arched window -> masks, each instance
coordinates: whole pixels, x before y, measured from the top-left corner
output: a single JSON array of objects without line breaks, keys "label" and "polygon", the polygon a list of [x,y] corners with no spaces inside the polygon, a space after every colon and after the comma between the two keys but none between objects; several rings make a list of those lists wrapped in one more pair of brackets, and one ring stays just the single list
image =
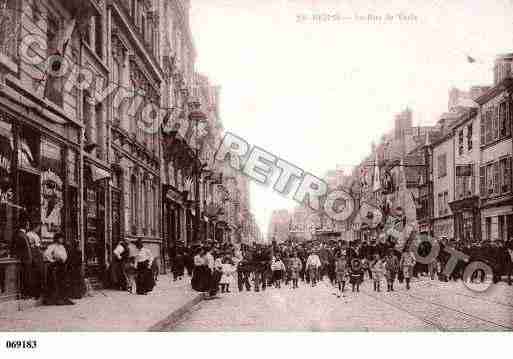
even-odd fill
[{"label": "arched window", "polygon": [[131,219],[131,233],[135,235],[137,233],[138,215],[137,217],[138,209],[138,194],[137,177],[134,175],[132,175],[130,181],[130,197]]}]

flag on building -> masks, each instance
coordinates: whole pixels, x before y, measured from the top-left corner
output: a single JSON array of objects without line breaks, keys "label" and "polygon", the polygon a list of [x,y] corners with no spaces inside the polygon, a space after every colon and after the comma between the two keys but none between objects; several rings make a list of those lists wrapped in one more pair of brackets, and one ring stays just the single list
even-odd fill
[{"label": "flag on building", "polygon": [[70,20],[66,20],[59,30],[53,42],[48,44],[48,52],[50,55],[47,62],[44,76],[42,80],[44,83],[44,98],[50,99],[54,102],[60,104],[62,101],[63,93],[64,74],[62,73],[64,64],[64,57],[67,49],[71,41],[71,37],[76,26],[76,21],[74,18]]}]

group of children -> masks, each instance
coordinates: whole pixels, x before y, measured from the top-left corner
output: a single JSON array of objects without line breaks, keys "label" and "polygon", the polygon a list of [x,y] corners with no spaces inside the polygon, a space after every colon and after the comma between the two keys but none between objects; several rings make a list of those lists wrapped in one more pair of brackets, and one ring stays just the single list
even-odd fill
[{"label": "group of children", "polygon": [[406,281],[406,289],[410,290],[410,282],[413,272],[413,268],[415,264],[415,260],[413,256],[410,252],[403,252],[400,261],[391,250],[382,258],[379,254],[375,254],[372,260],[362,259],[354,259],[349,263],[345,255],[340,254],[335,262],[336,281],[338,286],[339,292],[337,295],[339,298],[344,291],[347,277],[352,287],[352,292],[359,292],[360,285],[363,282],[365,273],[368,273],[369,279],[373,280],[373,290],[377,292],[381,292],[381,284],[384,277],[387,284],[387,291],[394,291],[394,283],[396,278],[400,275]]}]

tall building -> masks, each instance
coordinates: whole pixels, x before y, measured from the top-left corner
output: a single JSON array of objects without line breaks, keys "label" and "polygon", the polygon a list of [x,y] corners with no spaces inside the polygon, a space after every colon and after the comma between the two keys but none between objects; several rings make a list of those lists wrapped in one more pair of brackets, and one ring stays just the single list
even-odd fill
[{"label": "tall building", "polygon": [[[0,0],[0,274],[0,300],[15,298],[18,288],[19,261],[11,250],[15,232],[26,218],[34,225],[42,223],[41,233],[43,249],[58,232],[64,232],[65,238],[76,242],[81,250],[85,276],[94,284],[100,285],[111,262],[113,249],[120,240],[127,240],[133,254],[135,241],[142,241],[151,251],[161,269],[165,271],[173,246],[192,243],[196,218],[200,222],[197,239],[236,240],[241,227],[240,207],[244,208],[246,222],[251,222],[248,187],[237,172],[224,176],[213,155],[223,134],[219,108],[220,88],[209,83],[208,78],[195,72],[196,53],[189,23],[189,0],[115,0],[111,1],[73,0]],[[181,126],[179,131],[167,128],[166,124]],[[193,185],[195,178],[199,179],[199,191]],[[199,212],[195,205],[199,197]]]},{"label": "tall building", "polygon": [[279,209],[272,212],[267,232],[267,236],[270,241],[275,241],[279,243],[283,242],[289,239],[289,232],[291,220],[291,217],[288,210],[284,209]]}]

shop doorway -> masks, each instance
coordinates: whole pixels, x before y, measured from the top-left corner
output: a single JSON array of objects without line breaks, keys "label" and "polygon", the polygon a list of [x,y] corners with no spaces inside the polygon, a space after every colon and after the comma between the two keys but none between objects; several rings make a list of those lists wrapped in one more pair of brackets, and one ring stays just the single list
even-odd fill
[{"label": "shop doorway", "polygon": [[103,187],[94,183],[89,183],[84,190],[84,212],[85,253],[86,277],[90,277],[99,279],[103,278],[105,271],[105,215],[105,199],[104,197],[105,191]]},{"label": "shop doorway", "polygon": [[23,170],[18,171],[19,177],[19,203],[27,212],[32,223],[37,223],[41,222],[41,180],[39,174],[30,172]]},{"label": "shop doorway", "polygon": [[111,201],[112,231],[112,246],[115,246],[122,239],[121,222],[121,192],[117,189],[112,189],[111,197]]}]

